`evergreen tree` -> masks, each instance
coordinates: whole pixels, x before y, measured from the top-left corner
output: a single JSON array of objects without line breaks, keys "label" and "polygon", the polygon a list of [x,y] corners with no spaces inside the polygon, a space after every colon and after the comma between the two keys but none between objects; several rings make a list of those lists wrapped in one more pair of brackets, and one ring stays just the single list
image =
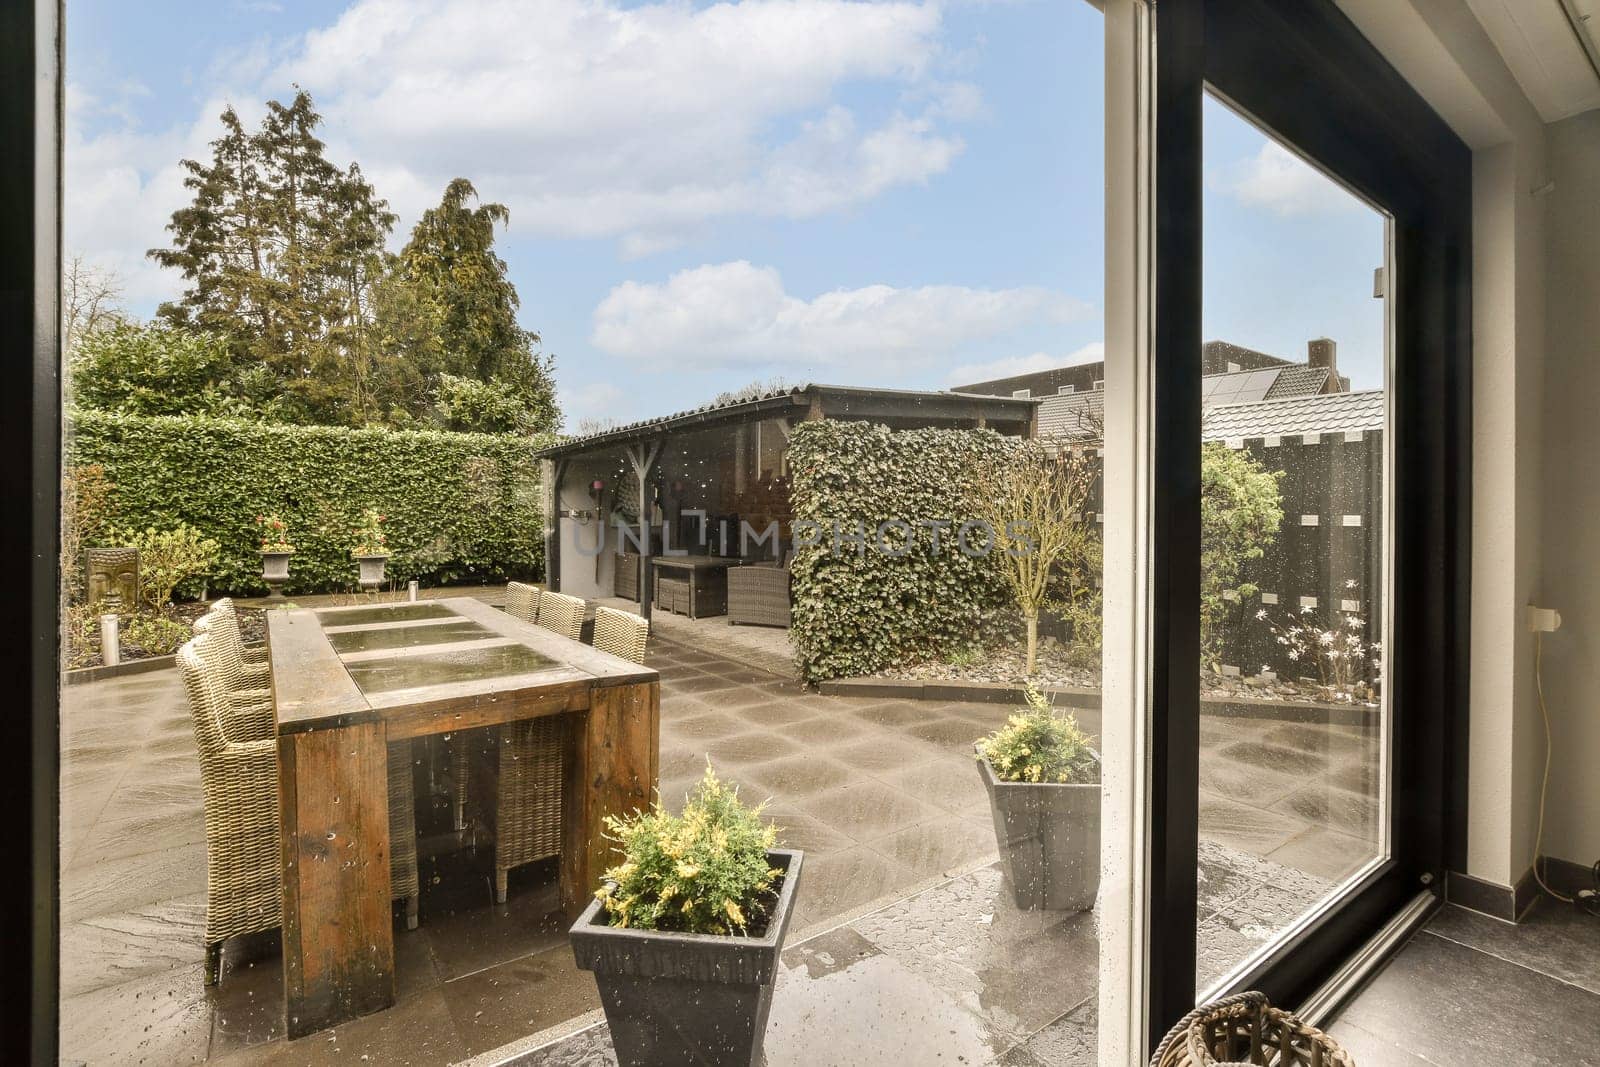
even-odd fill
[{"label": "evergreen tree", "polygon": [[489,395],[513,399],[527,410],[518,423],[531,431],[554,430],[560,423],[552,379],[553,360],[537,351],[538,335],[521,327],[515,316],[521,302],[504,263],[493,250],[497,227],[509,223],[509,209],[498,203],[477,203],[477,192],[470,181],[459,177],[448,184],[439,206],[423,213],[396,265],[397,280],[407,293],[396,302],[416,320],[435,324],[435,342],[415,354],[430,361],[424,367],[439,399],[435,417],[448,423],[458,420],[461,407],[459,384],[452,379],[467,379],[494,387]]},{"label": "evergreen tree", "polygon": [[223,136],[212,143],[212,162],[182,161],[195,200],[171,217],[172,247],[149,252],[158,263],[181,271],[191,285],[180,301],[163,305],[159,314],[173,324],[192,326],[231,338],[238,363],[266,366],[284,394],[284,410],[301,421],[344,423],[369,422],[379,414],[365,388],[372,356],[368,332],[370,289],[384,269],[383,243],[396,220],[355,166],[343,171],[325,158],[323,142],[314,134],[320,121],[308,92],[298,91],[289,105],[272,100],[258,133],[248,134],[232,107],[222,112]]},{"label": "evergreen tree", "polygon": [[182,274],[189,286],[179,300],[162,305],[159,316],[171,326],[226,340],[227,365],[207,365],[218,394],[263,417],[326,424],[410,425],[425,419],[450,427],[537,432],[558,427],[551,359],[538,351],[538,336],[517,323],[518,295],[493,247],[497,228],[510,220],[505,205],[477,203],[477,192],[466,178],[450,182],[439,206],[424,213],[399,257],[384,250],[395,219],[355,163],[342,169],[327,158],[317,131],[321,121],[309,94],[299,89],[288,104],[271,100],[258,130],[249,133],[232,107],[225,110],[209,162],[182,160],[193,202],[171,216],[172,247],[150,250],[153,260]]}]

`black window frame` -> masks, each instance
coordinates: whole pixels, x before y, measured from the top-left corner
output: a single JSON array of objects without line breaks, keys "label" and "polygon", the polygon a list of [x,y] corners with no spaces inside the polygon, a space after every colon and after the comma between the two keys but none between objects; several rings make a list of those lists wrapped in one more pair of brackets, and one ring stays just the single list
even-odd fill
[{"label": "black window frame", "polygon": [[62,112],[61,0],[12,0],[0,9],[0,144],[7,146],[0,167],[0,363],[5,385],[0,390],[0,443],[9,459],[0,466],[8,521],[0,525],[0,557],[18,563],[0,605],[0,667],[13,695],[0,719],[0,810],[5,811],[16,870],[0,884],[12,927],[5,938],[5,1019],[0,1025],[0,1063],[53,1063],[57,1061],[58,959],[58,785],[60,382],[60,176]]},{"label": "black window frame", "polygon": [[1160,0],[1155,5],[1155,205],[1153,586],[1150,744],[1152,757],[1149,1032],[1152,1045],[1194,1004],[1198,779],[1198,597],[1202,246],[1202,102],[1208,89],[1313,160],[1392,216],[1395,308],[1391,380],[1393,493],[1389,709],[1393,719],[1389,857],[1331,906],[1236,977],[1228,989],[1260,988],[1280,1004],[1295,1006],[1314,992],[1423,891],[1440,898],[1446,867],[1459,866],[1464,850],[1470,583],[1471,415],[1471,151],[1330,0]]}]

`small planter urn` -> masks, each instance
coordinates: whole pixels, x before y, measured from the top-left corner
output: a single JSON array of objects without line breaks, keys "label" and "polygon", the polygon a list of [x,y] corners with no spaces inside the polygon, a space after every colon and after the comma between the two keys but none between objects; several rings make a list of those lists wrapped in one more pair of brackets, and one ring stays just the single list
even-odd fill
[{"label": "small planter urn", "polygon": [[721,936],[618,928],[608,925],[599,899],[591,902],[571,929],[570,938],[578,967],[594,972],[619,1067],[690,1067],[708,1064],[729,1067],[760,1064],[774,981],[800,878],[802,851],[775,849],[767,853],[771,865],[784,871],[776,903],[761,936]]},{"label": "small planter urn", "polygon": [[262,576],[269,588],[271,598],[280,599],[283,595],[280,587],[289,579],[289,561],[292,551],[272,551],[264,549],[259,552],[262,559]]},{"label": "small planter urn", "polygon": [[980,749],[977,764],[989,798],[1001,861],[1017,907],[1024,910],[1086,911],[1094,907],[1100,879],[1100,783],[1070,784],[1000,781]]},{"label": "small planter urn", "polygon": [[384,553],[360,555],[354,556],[359,566],[359,584],[363,590],[374,591],[383,585],[385,578],[385,566],[390,554]]}]

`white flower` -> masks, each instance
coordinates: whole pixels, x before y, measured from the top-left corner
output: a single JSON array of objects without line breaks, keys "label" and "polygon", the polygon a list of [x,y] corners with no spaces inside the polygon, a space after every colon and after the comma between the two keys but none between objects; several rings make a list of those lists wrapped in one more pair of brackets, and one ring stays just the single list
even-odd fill
[{"label": "white flower", "polygon": [[1258,610],[1255,615],[1257,620],[1266,620],[1268,612],[1263,608]]},{"label": "white flower", "polygon": [[1309,605],[1303,605],[1301,608],[1301,614],[1310,614],[1314,609]]},{"label": "white flower", "polygon": [[1345,583],[1345,588],[1350,589],[1356,589],[1358,582],[1354,579],[1347,579]]},{"label": "white flower", "polygon": [[1298,649],[1291,649],[1288,654],[1288,657],[1293,661],[1297,661],[1300,657],[1300,653]]}]

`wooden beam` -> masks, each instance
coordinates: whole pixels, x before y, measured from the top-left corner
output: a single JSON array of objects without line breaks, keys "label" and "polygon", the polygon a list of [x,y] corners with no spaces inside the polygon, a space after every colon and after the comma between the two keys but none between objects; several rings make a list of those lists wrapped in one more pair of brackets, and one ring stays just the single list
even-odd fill
[{"label": "wooden beam", "polygon": [[654,570],[653,566],[648,515],[648,480],[664,444],[664,438],[658,438],[650,442],[643,442],[625,447],[625,452],[634,471],[638,485],[638,517],[640,537],[640,615],[648,621],[652,618]]},{"label": "wooden beam", "polygon": [[341,728],[286,734],[278,739],[279,783],[284,904],[282,933],[287,1034],[294,1039],[393,1005],[396,997],[391,907],[386,736],[383,722],[365,722]]},{"label": "wooden beam", "polygon": [[591,901],[604,871],[618,859],[616,844],[605,835],[604,821],[607,816],[623,816],[648,808],[653,800],[659,772],[659,682],[594,689],[588,711],[572,717],[568,743],[562,856],[559,878],[562,908],[573,916]]},{"label": "wooden beam", "polygon": [[560,521],[562,484],[569,465],[568,457],[561,457],[551,461],[543,461],[548,465],[551,506],[547,514],[547,524],[545,532],[546,587],[554,591],[561,591],[561,550]]}]

